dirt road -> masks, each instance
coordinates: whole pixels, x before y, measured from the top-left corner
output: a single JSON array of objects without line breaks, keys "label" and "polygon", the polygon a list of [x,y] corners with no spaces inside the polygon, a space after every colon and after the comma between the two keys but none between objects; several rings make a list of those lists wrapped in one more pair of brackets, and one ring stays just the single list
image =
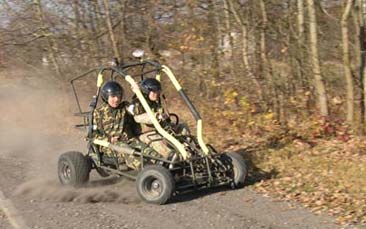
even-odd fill
[{"label": "dirt road", "polygon": [[291,203],[276,202],[267,197],[256,194],[249,185],[237,191],[223,188],[180,196],[175,198],[172,203],[162,206],[149,205],[141,202],[136,193],[134,183],[128,180],[111,177],[102,179],[93,172],[90,183],[87,187],[78,189],[61,186],[58,181],[56,172],[58,155],[69,150],[82,150],[85,144],[80,133],[69,128],[71,120],[65,117],[70,116],[75,108],[73,101],[69,101],[67,96],[61,93],[57,87],[42,80],[16,74],[11,76],[0,73],[0,102],[1,106],[0,131],[0,228],[339,228],[333,222],[332,218],[314,215],[308,211]]}]

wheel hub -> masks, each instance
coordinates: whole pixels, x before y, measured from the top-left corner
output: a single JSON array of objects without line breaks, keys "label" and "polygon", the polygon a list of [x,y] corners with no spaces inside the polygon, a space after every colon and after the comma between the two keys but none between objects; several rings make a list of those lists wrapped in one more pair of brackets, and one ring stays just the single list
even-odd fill
[{"label": "wheel hub", "polygon": [[70,179],[71,175],[71,169],[69,165],[65,163],[63,165],[63,175],[66,179]]},{"label": "wheel hub", "polygon": [[151,197],[155,197],[160,195],[162,191],[162,185],[159,179],[153,178],[150,179],[150,180],[145,183],[144,188],[145,193],[151,196]]},{"label": "wheel hub", "polygon": [[152,186],[152,190],[157,191],[159,191],[160,187],[160,182],[158,180],[154,180],[156,181],[153,181]]}]

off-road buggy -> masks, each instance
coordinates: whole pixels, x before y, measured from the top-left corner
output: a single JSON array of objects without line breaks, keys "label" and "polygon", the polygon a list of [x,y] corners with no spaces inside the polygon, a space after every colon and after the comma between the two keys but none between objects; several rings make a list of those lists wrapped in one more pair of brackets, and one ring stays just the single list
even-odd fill
[{"label": "off-road buggy", "polygon": [[[79,110],[78,115],[83,117],[85,123],[78,125],[87,128],[87,150],[86,154],[74,151],[64,153],[59,157],[58,166],[58,174],[61,184],[79,186],[89,181],[89,174],[93,168],[103,177],[111,175],[125,176],[136,181],[137,192],[145,202],[157,204],[164,204],[174,195],[188,191],[227,185],[232,188],[238,188],[243,186],[247,173],[247,169],[244,159],[238,153],[219,153],[210,145],[205,144],[202,135],[202,121],[200,115],[175,77],[170,68],[156,61],[143,59],[143,54],[142,50],[133,52],[138,61],[120,64],[115,61],[113,65],[94,69],[76,77],[71,82]],[[97,140],[93,138],[93,112],[97,107],[100,89],[106,76],[110,80],[126,80],[131,87],[135,96],[141,103],[148,115],[161,139],[165,141],[172,150],[172,156],[166,159],[156,157],[146,153],[155,150],[148,144],[142,144],[138,147],[127,144],[114,145],[106,141]],[[168,125],[162,126],[153,113],[140,89],[136,86],[140,80],[152,76],[159,80],[163,77],[167,77],[179,94],[193,115],[196,121],[196,135],[186,134],[178,134]],[[97,91],[90,104],[90,111],[82,112],[74,83],[93,73],[97,71]],[[141,161],[140,168],[136,170],[126,168],[118,162],[117,157],[109,157],[99,150],[100,146],[107,147],[113,150],[138,157]],[[179,121],[178,116],[174,114],[169,114],[176,125]]]}]

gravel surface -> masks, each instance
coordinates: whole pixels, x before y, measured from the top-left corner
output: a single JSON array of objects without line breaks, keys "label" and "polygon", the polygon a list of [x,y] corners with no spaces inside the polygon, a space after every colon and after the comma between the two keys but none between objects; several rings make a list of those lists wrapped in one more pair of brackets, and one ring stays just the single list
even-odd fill
[{"label": "gravel surface", "polygon": [[[59,154],[71,150],[82,150],[85,146],[80,134],[71,132],[65,127],[70,125],[66,118],[72,113],[68,99],[54,88],[42,87],[40,83],[32,83],[28,80],[10,79],[6,78],[8,82],[0,85],[0,142],[1,146],[0,155],[0,228],[109,228],[295,228],[339,228],[331,217],[315,215],[305,209],[288,202],[278,202],[255,193],[250,185],[238,190],[220,188],[177,196],[169,204],[162,206],[150,205],[141,201],[136,193],[134,181],[112,177],[102,179],[96,173],[92,171],[90,184],[86,187],[78,189],[61,186],[57,178],[57,162]],[[0,79],[6,79],[0,73]]]}]

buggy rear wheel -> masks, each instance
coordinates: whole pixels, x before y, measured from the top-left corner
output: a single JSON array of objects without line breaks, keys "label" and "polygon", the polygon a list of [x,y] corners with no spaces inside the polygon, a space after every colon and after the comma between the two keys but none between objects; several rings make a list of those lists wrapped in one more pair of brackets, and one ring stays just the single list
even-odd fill
[{"label": "buggy rear wheel", "polygon": [[59,157],[58,164],[58,176],[61,183],[65,185],[79,186],[85,183],[89,180],[89,175],[91,168],[91,163],[89,159],[81,153],[74,151],[70,151],[72,152],[67,152],[63,154]]},{"label": "buggy rear wheel", "polygon": [[137,191],[140,197],[145,201],[149,203],[157,204],[161,205],[166,203],[169,200],[173,193],[175,188],[175,183],[173,178],[169,170],[161,166],[157,165],[147,165],[143,169],[138,175],[136,183],[137,187]]},{"label": "buggy rear wheel", "polygon": [[225,155],[229,157],[230,158],[230,162],[232,166],[232,170],[231,175],[233,179],[231,186],[233,188],[242,188],[244,185],[244,183],[248,173],[246,164],[242,156],[237,153],[226,153]]}]

